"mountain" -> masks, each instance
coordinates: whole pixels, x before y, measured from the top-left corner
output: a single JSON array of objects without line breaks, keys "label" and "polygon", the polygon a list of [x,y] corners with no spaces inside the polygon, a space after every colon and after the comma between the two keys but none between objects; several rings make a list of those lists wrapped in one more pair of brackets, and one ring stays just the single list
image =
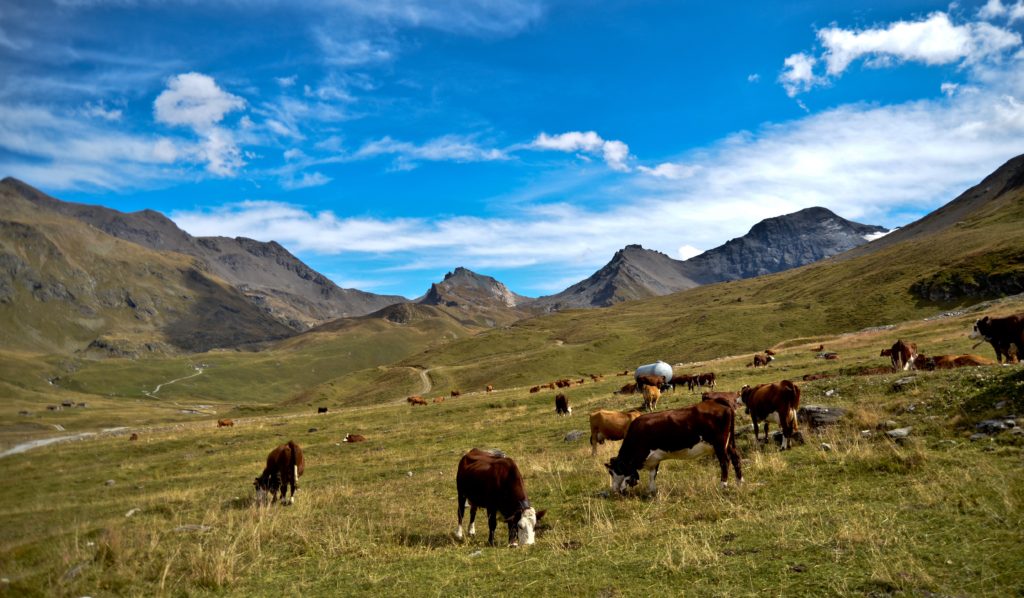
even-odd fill
[{"label": "mountain", "polygon": [[125,213],[99,206],[66,202],[51,197],[16,179],[6,178],[0,184],[0,188],[16,194],[42,208],[77,219],[113,236],[158,251],[174,251],[200,259],[207,270],[235,287],[256,306],[293,330],[300,331],[335,318],[362,315],[373,312],[388,305],[406,301],[404,297],[378,295],[354,289],[344,289],[309,267],[276,242],[262,242],[242,237],[194,237],[179,228],[173,221],[153,210]]},{"label": "mountain", "polygon": [[[773,274],[700,286],[671,294],[618,303],[603,309],[563,311],[522,320],[505,329],[491,330],[441,346],[399,364],[431,368],[431,375],[450,374],[452,386],[521,385],[568,375],[621,370],[660,359],[673,363],[702,361],[775,347],[784,339],[816,341],[824,336],[937,317],[946,318],[973,308],[979,316],[994,310],[980,303],[1024,292],[1024,156],[1014,159],[946,205],[914,223],[839,256]],[[935,352],[970,352],[969,321],[950,326],[947,347],[933,347]],[[726,388],[736,388],[735,381],[722,381]]]},{"label": "mountain", "polygon": [[700,284],[688,276],[684,262],[675,260],[660,252],[645,249],[640,245],[628,245],[614,255],[611,261],[588,278],[571,286],[561,293],[537,299],[534,306],[547,311],[558,311],[569,308],[590,307],[602,307],[625,301],[647,297],[664,295],[694,287]]},{"label": "mountain", "polygon": [[534,300],[514,293],[503,284],[490,276],[482,275],[462,267],[458,267],[452,272],[447,273],[441,282],[432,284],[426,294],[414,301],[419,304],[439,307],[466,324],[489,327],[504,325],[528,315],[528,309]]},{"label": "mountain", "polygon": [[154,250],[112,236],[79,220],[40,207],[8,184],[0,184],[0,348],[64,353],[78,351],[99,355],[132,356],[145,352],[172,350],[198,351],[283,338],[295,334],[194,258],[180,253]]},{"label": "mountain", "polygon": [[770,274],[802,266],[847,251],[887,232],[884,227],[861,224],[847,220],[822,207],[812,207],[790,214],[766,219],[753,226],[747,234],[685,261],[685,270],[695,280],[702,284],[749,278]]},{"label": "mountain", "polygon": [[592,276],[555,295],[539,298],[534,306],[547,311],[584,307],[605,307],[619,302],[669,294],[701,285],[760,276],[802,266],[843,252],[866,243],[872,238],[888,232],[884,227],[860,224],[842,218],[825,208],[813,207],[790,214],[764,220],[754,225],[747,234],[685,261],[675,260],[662,253],[645,249],[638,245],[630,245],[616,253],[610,262]]}]

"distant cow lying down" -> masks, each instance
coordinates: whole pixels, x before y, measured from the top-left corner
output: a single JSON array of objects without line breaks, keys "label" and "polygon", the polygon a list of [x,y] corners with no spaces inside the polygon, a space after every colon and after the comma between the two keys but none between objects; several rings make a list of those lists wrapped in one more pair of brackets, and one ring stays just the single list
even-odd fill
[{"label": "distant cow lying down", "polygon": [[535,542],[535,527],[544,514],[535,510],[531,505],[526,493],[523,479],[515,462],[500,451],[486,451],[474,448],[464,455],[459,462],[456,477],[458,499],[458,526],[455,538],[463,540],[463,518],[466,505],[470,506],[469,536],[475,536],[475,519],[477,507],[487,509],[489,534],[488,544],[493,546],[498,512],[508,526],[508,546],[531,545]]},{"label": "distant cow lying down", "polygon": [[234,423],[233,420],[229,419],[219,419],[217,422],[217,426],[220,427],[233,427]]},{"label": "distant cow lying down", "polygon": [[918,354],[914,362],[917,369],[931,370],[940,369],[952,369],[962,367],[968,367],[996,365],[995,361],[974,354],[925,356],[924,354]]},{"label": "distant cow lying down", "polygon": [[411,396],[407,398],[407,402],[414,406],[417,405],[427,405],[427,401],[423,398],[419,396]]},{"label": "distant cow lying down", "polygon": [[343,440],[343,442],[350,443],[364,442],[366,439],[365,437],[359,434],[348,434]]},{"label": "distant cow lying down", "polygon": [[611,478],[611,490],[624,495],[627,486],[635,486],[639,481],[639,471],[645,468],[648,472],[648,489],[651,494],[656,493],[656,480],[661,460],[695,458],[712,452],[717,456],[721,471],[721,484],[725,487],[728,477],[728,462],[732,462],[737,481],[742,483],[742,474],[740,457],[735,445],[734,410],[721,402],[710,399],[688,407],[641,415],[632,423],[616,457],[612,458],[606,466]]},{"label": "distant cow lying down", "polygon": [[607,440],[622,440],[625,436],[630,423],[642,414],[641,410],[634,409],[625,412],[601,409],[590,413],[589,419],[591,431],[590,442],[592,449],[592,456],[596,456],[597,444],[602,444]]},{"label": "distant cow lying down", "polygon": [[[304,460],[301,448],[291,440],[288,443],[277,447],[268,455],[265,469],[260,476],[255,479],[254,486],[256,490],[257,504],[263,504],[269,494],[272,502],[276,502],[279,491],[282,504],[293,504],[298,485],[298,478],[304,473]],[[289,486],[291,490],[290,498],[286,498],[286,493]]]}]

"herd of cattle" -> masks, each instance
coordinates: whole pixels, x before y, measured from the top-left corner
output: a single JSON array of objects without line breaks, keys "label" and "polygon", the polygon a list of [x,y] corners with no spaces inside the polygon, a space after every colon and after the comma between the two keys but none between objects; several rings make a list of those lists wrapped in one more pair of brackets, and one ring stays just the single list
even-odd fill
[{"label": "herd of cattle", "polygon": [[[788,450],[798,434],[797,412],[800,402],[801,389],[791,380],[742,387],[739,392],[704,391],[700,402],[686,407],[655,412],[660,393],[684,384],[689,390],[716,387],[714,373],[674,377],[671,366],[661,361],[636,368],[633,381],[618,392],[643,392],[644,408],[625,411],[599,409],[589,413],[591,454],[596,457],[597,445],[609,440],[622,440],[617,455],[605,464],[613,492],[620,494],[639,483],[640,471],[648,471],[648,491],[656,494],[656,480],[661,461],[714,454],[719,462],[721,486],[727,486],[730,462],[738,484],[743,482],[741,457],[736,446],[735,420],[738,407],[742,403],[753,424],[755,443],[760,442],[761,423],[767,444],[769,421],[782,427],[781,450]],[[476,510],[483,507],[488,513],[489,544],[493,545],[498,514],[507,525],[509,546],[534,544],[536,524],[545,513],[534,509],[526,495],[524,480],[514,460],[501,451],[472,449],[459,460],[456,477],[458,508],[457,539],[464,539],[463,522],[465,507],[470,507],[468,535],[474,536]],[[301,448],[291,441],[272,450],[263,472],[254,482],[259,503],[280,498],[283,504],[292,504],[305,465]],[[1001,318],[984,317],[976,322],[971,338],[992,344],[999,362],[1016,363],[1024,346],[1024,314]],[[918,352],[916,343],[899,340],[880,354],[890,358],[893,370],[933,369],[997,363],[973,354],[926,356]],[[567,388],[585,381],[562,379],[549,384],[530,388],[532,394],[543,388]],[[774,359],[774,351],[756,354],[749,367],[767,367]],[[556,414],[572,414],[565,393],[555,395]],[[415,395],[407,399],[411,405],[427,405],[427,400]],[[362,436],[348,435],[346,443],[366,440]],[[220,420],[218,426],[231,425],[230,420]],[[592,375],[595,382],[602,376]]]}]

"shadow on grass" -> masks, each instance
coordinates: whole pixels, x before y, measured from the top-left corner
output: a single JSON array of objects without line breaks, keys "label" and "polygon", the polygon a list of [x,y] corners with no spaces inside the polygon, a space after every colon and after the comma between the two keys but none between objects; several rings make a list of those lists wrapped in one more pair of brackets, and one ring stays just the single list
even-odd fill
[{"label": "shadow on grass", "polygon": [[396,543],[402,546],[413,547],[421,547],[433,549],[462,545],[449,533],[424,533],[405,531],[401,531],[395,534]]}]

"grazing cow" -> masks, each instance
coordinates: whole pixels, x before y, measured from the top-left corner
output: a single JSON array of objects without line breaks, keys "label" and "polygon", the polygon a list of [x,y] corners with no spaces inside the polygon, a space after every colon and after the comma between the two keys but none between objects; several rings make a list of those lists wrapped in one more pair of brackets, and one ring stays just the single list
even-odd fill
[{"label": "grazing cow", "polygon": [[716,385],[716,376],[712,371],[707,373],[703,373],[696,376],[696,384],[698,387],[702,387],[706,386],[713,389]]},{"label": "grazing cow", "polygon": [[554,385],[558,388],[567,388],[571,386],[571,381],[568,379],[560,379],[556,381],[555,380]]},{"label": "grazing cow", "polygon": [[433,399],[433,403],[437,404],[439,403],[443,403],[445,399],[443,396],[438,396]]},{"label": "grazing cow", "polygon": [[1002,364],[1005,358],[1006,363],[1015,363],[1021,358],[1024,351],[1024,313],[1000,318],[992,318],[987,316],[976,321],[970,339],[981,339],[990,343],[995,351],[997,361]]},{"label": "grazing cow", "polygon": [[618,376],[625,376],[629,375],[629,370],[624,370],[623,372],[615,374]]},{"label": "grazing cow", "polygon": [[317,413],[320,414],[324,414],[328,413],[328,408],[326,407],[318,407]]},{"label": "grazing cow", "polygon": [[348,434],[343,440],[343,442],[350,443],[364,442],[367,439],[363,436],[358,434]]},{"label": "grazing cow", "polygon": [[540,391],[541,387],[539,386],[534,386],[529,389],[530,394],[531,393],[537,393]]},{"label": "grazing cow", "polygon": [[637,387],[637,383],[627,383],[620,388],[619,394],[632,394],[636,392]]},{"label": "grazing cow", "polygon": [[590,378],[595,382],[602,381],[604,377],[603,375],[591,374],[590,373]]},{"label": "grazing cow", "polygon": [[673,377],[672,366],[662,361],[657,362],[640,366],[634,371],[634,379],[639,389],[644,385],[652,385],[657,386],[659,390],[663,391],[668,389],[668,383]]},{"label": "grazing cow", "polygon": [[475,519],[477,507],[487,510],[489,531],[488,544],[493,546],[498,512],[509,526],[508,542],[510,547],[535,544],[535,527],[546,511],[536,511],[531,505],[526,493],[523,479],[515,462],[501,451],[486,451],[474,448],[464,455],[459,462],[456,477],[458,500],[458,527],[455,534],[457,539],[463,540],[463,518],[467,502],[470,508],[468,535],[475,536]]},{"label": "grazing cow", "polygon": [[892,353],[892,349],[891,348],[881,349],[880,356],[883,357],[891,357]]},{"label": "grazing cow", "polygon": [[817,352],[819,353],[824,351],[824,346],[825,345],[821,344],[819,346],[813,349],[810,350],[813,352]]},{"label": "grazing cow", "polygon": [[132,433],[129,438],[130,441],[135,441],[139,440],[139,435],[136,433]]},{"label": "grazing cow", "polygon": [[740,392],[707,391],[702,394],[702,401],[716,401],[723,402],[734,409],[736,408],[740,396]]},{"label": "grazing cow", "polygon": [[223,427],[233,427],[234,423],[233,420],[229,419],[218,419],[217,424],[218,428]]},{"label": "grazing cow", "polygon": [[770,362],[774,360],[774,357],[771,355],[758,353],[753,356],[753,367],[767,367]]},{"label": "grazing cow", "polygon": [[641,375],[636,377],[636,386],[639,390],[647,386],[653,386],[661,389],[669,387],[664,376],[652,375]]},{"label": "grazing cow", "polygon": [[[254,482],[258,504],[265,502],[267,495],[271,497],[271,502],[276,502],[278,490],[283,504],[293,504],[298,487],[298,479],[304,472],[304,461],[302,449],[292,440],[271,451],[267,458],[266,466],[263,472]],[[290,497],[286,499],[286,491],[290,485]]]},{"label": "grazing cow", "polygon": [[625,412],[602,409],[589,413],[591,433],[590,442],[592,449],[592,456],[596,456],[597,444],[604,444],[605,440],[620,440],[624,438],[631,422],[642,414],[641,410],[633,409]]},{"label": "grazing cow", "polygon": [[903,370],[909,370],[913,365],[917,352],[917,347],[916,343],[897,340],[890,349],[890,357],[894,371]]},{"label": "grazing cow", "polygon": [[756,443],[758,436],[758,425],[760,421],[764,421],[765,442],[768,440],[769,420],[781,425],[783,432],[782,450],[789,448],[794,434],[798,431],[797,424],[797,409],[799,408],[800,388],[788,379],[777,383],[762,384],[752,387],[745,385],[741,391],[741,399],[751,417],[753,423]]},{"label": "grazing cow", "polygon": [[423,398],[417,395],[418,396],[413,396],[407,397],[407,401],[411,406],[420,405],[427,405],[427,401]]},{"label": "grazing cow", "polygon": [[822,354],[823,359],[828,360],[837,360],[839,357],[838,353],[832,352],[827,352]]},{"label": "grazing cow", "polygon": [[717,401],[703,401],[688,407],[641,415],[632,423],[616,457],[605,465],[611,477],[611,490],[624,495],[627,486],[635,486],[639,481],[639,469],[648,469],[648,489],[651,494],[656,494],[656,480],[661,460],[695,457],[714,452],[720,464],[722,487],[726,486],[728,477],[728,464],[731,459],[738,483],[743,483],[740,456],[736,447],[734,426],[735,410]]},{"label": "grazing cow", "polygon": [[660,390],[657,386],[645,385],[642,387],[643,399],[644,399],[643,408],[646,411],[655,411],[657,403],[660,397]]},{"label": "grazing cow", "polygon": [[580,378],[582,379],[577,380],[576,384],[579,385],[583,385],[585,382],[585,378]]},{"label": "grazing cow", "polygon": [[776,354],[773,350],[769,349],[765,349],[763,353],[769,356],[775,356]]},{"label": "grazing cow", "polygon": [[493,385],[488,384],[485,389],[487,393],[493,392],[494,388]]},{"label": "grazing cow", "polygon": [[686,386],[688,390],[692,390],[695,382],[694,379],[696,377],[689,375],[679,375],[672,378],[669,383],[674,393],[676,386]]},{"label": "grazing cow", "polygon": [[451,397],[457,397],[461,394],[459,390],[452,390],[450,393]]},{"label": "grazing cow", "polygon": [[561,415],[571,415],[572,410],[567,398],[564,394],[560,393],[555,396],[555,404],[556,414]]}]

